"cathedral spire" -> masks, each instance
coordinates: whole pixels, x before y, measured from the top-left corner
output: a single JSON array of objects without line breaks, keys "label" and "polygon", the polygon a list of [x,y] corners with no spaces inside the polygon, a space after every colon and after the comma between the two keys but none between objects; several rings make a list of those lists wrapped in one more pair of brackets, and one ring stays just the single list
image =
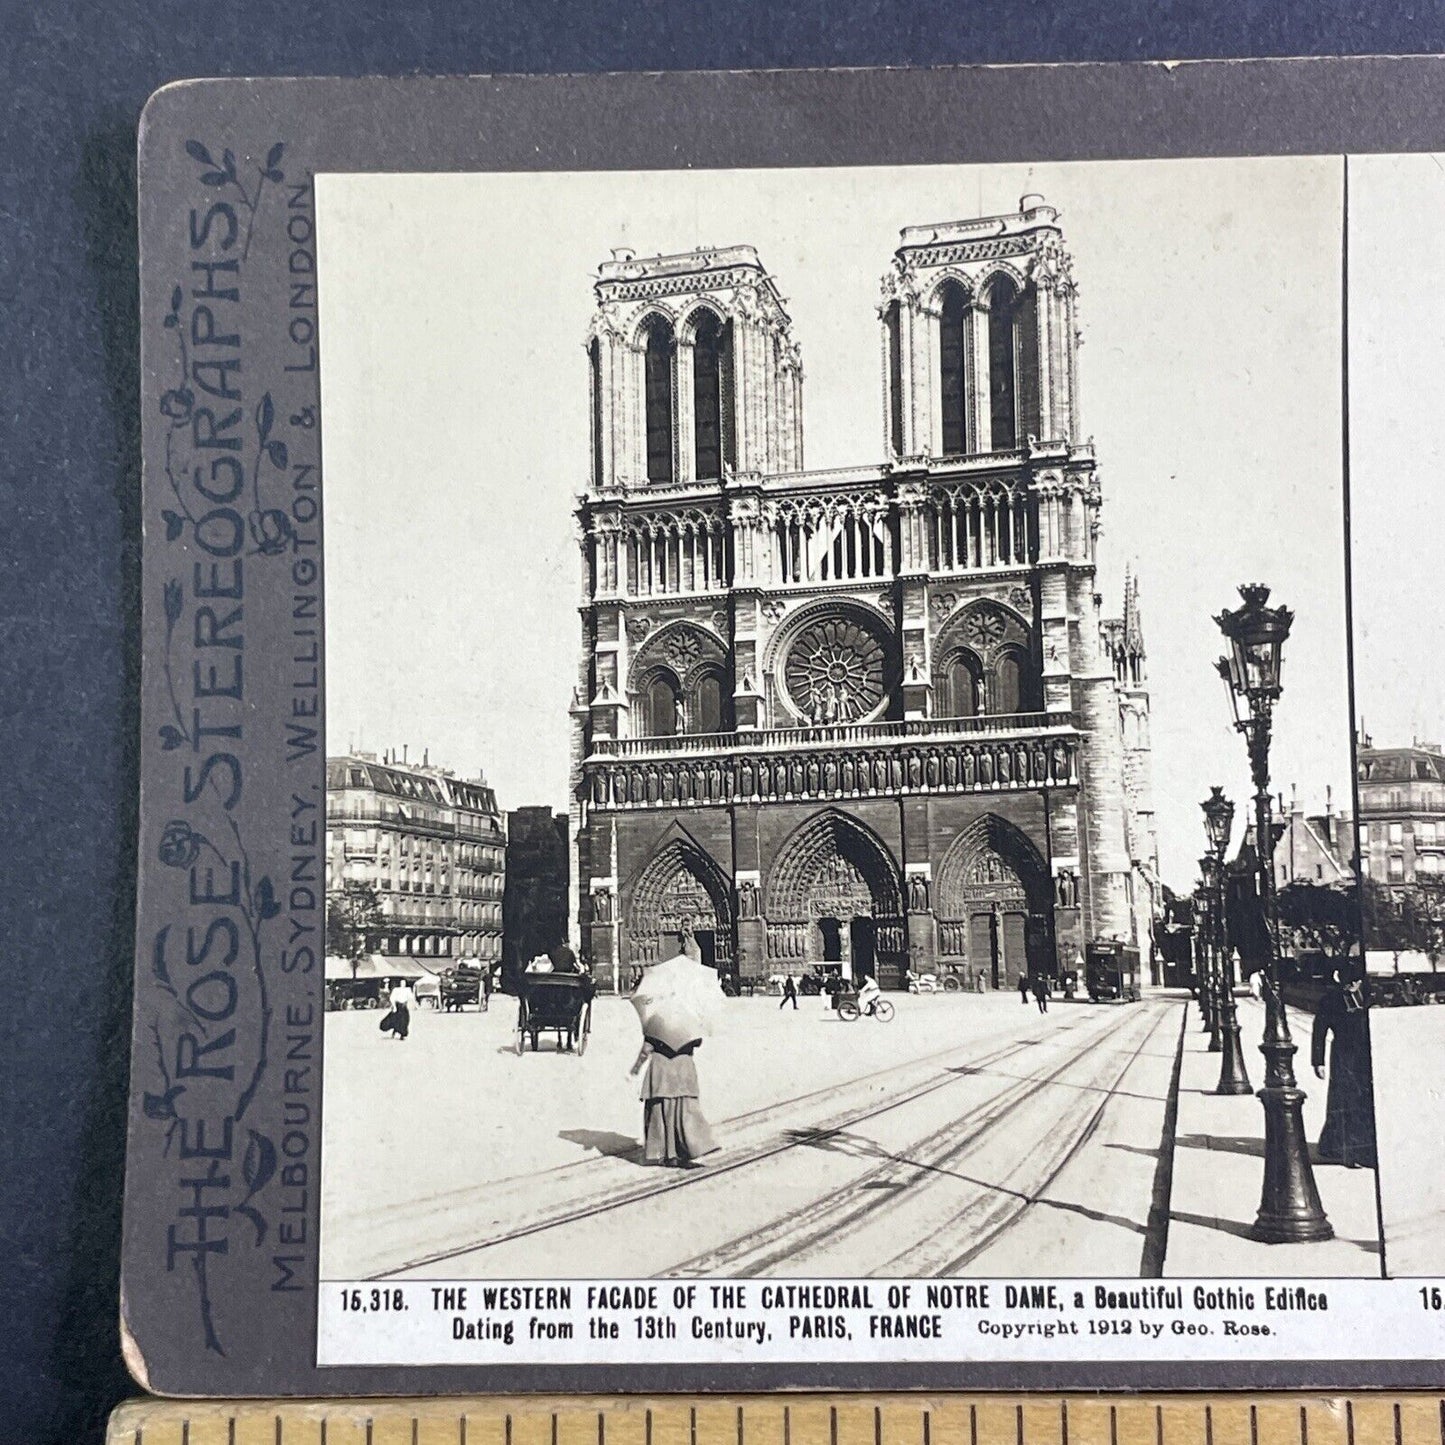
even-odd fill
[{"label": "cathedral spire", "polygon": [[1124,590],[1124,645],[1129,653],[1144,658],[1145,650],[1139,601],[1138,580],[1130,565],[1126,567]]}]

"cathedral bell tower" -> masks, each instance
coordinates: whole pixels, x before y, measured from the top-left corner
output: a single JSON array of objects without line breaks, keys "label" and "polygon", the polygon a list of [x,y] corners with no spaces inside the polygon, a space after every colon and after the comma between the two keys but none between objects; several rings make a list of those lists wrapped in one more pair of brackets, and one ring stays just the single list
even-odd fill
[{"label": "cathedral bell tower", "polygon": [[949,457],[1015,451],[1033,439],[1062,440],[1077,436],[1075,289],[1055,210],[1036,195],[1024,195],[1016,215],[907,227],[884,282],[880,315],[883,325],[886,451],[893,459]]},{"label": "cathedral bell tower", "polygon": [[600,266],[595,286],[598,307],[586,340],[591,376],[593,465],[592,485],[595,492],[719,482],[725,474],[797,470],[802,467],[801,362],[781,296],[750,245],[639,259],[630,249],[618,249]]}]

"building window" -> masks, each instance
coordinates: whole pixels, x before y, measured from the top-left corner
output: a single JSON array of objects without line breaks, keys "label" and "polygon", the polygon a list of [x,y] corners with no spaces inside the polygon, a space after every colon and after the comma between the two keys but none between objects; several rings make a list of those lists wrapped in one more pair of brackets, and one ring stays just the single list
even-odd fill
[{"label": "building window", "polygon": [[889,416],[890,441],[893,453],[900,457],[903,452],[903,415],[901,317],[899,303],[895,300],[889,304],[885,314],[888,354]]},{"label": "building window", "polygon": [[993,665],[989,704],[990,713],[1005,715],[1038,710],[1038,682],[1027,655],[1019,647],[1007,647],[999,654]]},{"label": "building window", "polygon": [[943,288],[940,328],[940,358],[942,446],[944,455],[961,455],[967,451],[967,398],[966,387],[967,297],[963,287],[956,282],[948,281]]},{"label": "building window", "polygon": [[731,322],[724,326],[711,311],[702,314],[696,327],[694,349],[694,408],[696,476],[704,481],[721,478],[724,462],[733,465],[731,411]]},{"label": "building window", "polygon": [[1414,830],[1417,844],[1434,845],[1437,839],[1436,825],[1433,821],[1416,822]]},{"label": "building window", "polygon": [[674,340],[672,326],[661,317],[654,317],[647,324],[645,332],[644,374],[645,390],[647,478],[649,482],[668,484],[674,480],[673,455],[673,364]]},{"label": "building window", "polygon": [[1393,844],[1399,845],[1402,841],[1403,835],[1403,827],[1401,823],[1393,822],[1388,825],[1388,841]]},{"label": "building window", "polygon": [[1433,877],[1438,875],[1440,867],[1440,861],[1437,855],[1431,854],[1421,855],[1417,860],[1416,865],[1417,874]]},{"label": "building window", "polygon": [[1404,860],[1400,857],[1391,857],[1388,861],[1388,879],[1393,882],[1404,881]]},{"label": "building window", "polygon": [[665,672],[659,672],[650,677],[644,693],[644,735],[655,737],[673,736],[684,731],[680,690],[674,677]]},{"label": "building window", "polygon": [[1017,444],[1016,397],[1017,393],[1015,329],[1016,288],[1006,278],[998,277],[989,286],[988,332],[990,379],[991,450],[1012,450]]},{"label": "building window", "polygon": [[693,699],[693,731],[697,733],[717,733],[724,730],[723,694],[721,679],[716,673],[705,673],[697,684]]},{"label": "building window", "polygon": [[949,660],[943,672],[941,694],[937,700],[939,717],[964,718],[978,716],[982,703],[982,670],[976,655],[962,650]]}]

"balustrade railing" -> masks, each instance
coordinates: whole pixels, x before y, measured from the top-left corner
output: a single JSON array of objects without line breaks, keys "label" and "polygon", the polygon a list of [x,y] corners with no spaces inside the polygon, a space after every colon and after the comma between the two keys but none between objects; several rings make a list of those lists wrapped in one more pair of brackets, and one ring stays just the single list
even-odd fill
[{"label": "balustrade railing", "polygon": [[853,724],[807,725],[736,732],[674,734],[667,736],[593,740],[592,755],[599,758],[623,758],[686,754],[721,754],[740,751],[753,752],[777,748],[790,749],[858,744],[867,745],[897,739],[931,739],[940,741],[965,738],[1036,733],[1071,728],[1075,721],[1073,713],[1017,713],[958,718],[937,718]]}]

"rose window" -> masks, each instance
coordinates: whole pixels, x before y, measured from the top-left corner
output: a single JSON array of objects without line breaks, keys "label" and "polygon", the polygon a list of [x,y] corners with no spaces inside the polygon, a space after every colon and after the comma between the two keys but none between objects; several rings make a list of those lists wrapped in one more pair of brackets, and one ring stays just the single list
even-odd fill
[{"label": "rose window", "polygon": [[811,724],[850,723],[868,717],[879,709],[885,698],[886,649],[882,640],[862,622],[846,618],[824,618],[810,624],[800,632],[786,655],[783,680],[794,709]]}]

